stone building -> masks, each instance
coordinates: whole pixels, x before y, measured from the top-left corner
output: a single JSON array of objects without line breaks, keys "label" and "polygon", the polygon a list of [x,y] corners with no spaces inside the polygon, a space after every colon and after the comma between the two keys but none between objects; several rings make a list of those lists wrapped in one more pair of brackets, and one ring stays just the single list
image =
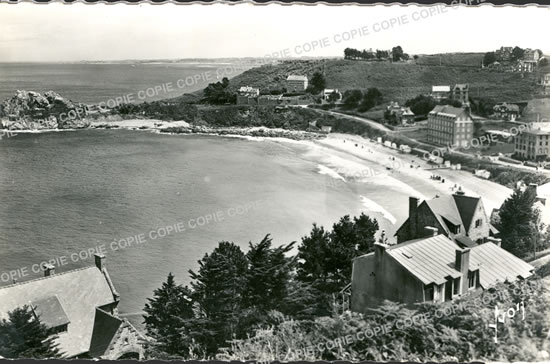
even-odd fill
[{"label": "stone building", "polygon": [[473,138],[473,122],[468,111],[462,108],[458,108],[446,105],[437,105],[428,115],[427,132],[428,142],[439,145],[465,147],[469,145]]},{"label": "stone building", "polygon": [[515,154],[522,158],[531,160],[542,161],[550,158],[550,126],[546,127],[536,127],[536,126],[519,133],[515,138]]}]

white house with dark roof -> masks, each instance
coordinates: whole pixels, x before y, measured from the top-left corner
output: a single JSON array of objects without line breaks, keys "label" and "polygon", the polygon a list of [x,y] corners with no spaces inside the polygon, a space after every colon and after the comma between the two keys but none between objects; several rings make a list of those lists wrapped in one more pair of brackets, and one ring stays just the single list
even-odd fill
[{"label": "white house with dark roof", "polygon": [[0,319],[7,319],[9,312],[26,305],[32,310],[36,317],[50,329],[52,335],[57,335],[58,348],[65,358],[93,358],[108,359],[131,358],[140,359],[143,355],[142,343],[146,339],[125,319],[119,318],[117,308],[120,298],[111,280],[105,265],[105,256],[95,255],[95,266],[55,274],[53,266],[45,265],[45,277],[0,287]]},{"label": "white house with dark roof", "polygon": [[286,80],[286,88],[288,93],[300,93],[305,92],[308,86],[308,80],[307,76],[299,75],[289,75]]},{"label": "white house with dark roof", "polygon": [[442,302],[449,301],[482,289],[486,289],[499,283],[509,282],[530,277],[533,273],[534,267],[520,259],[493,243],[489,242],[469,248],[463,248],[442,234],[409,241],[392,246],[376,243],[374,252],[353,259],[351,291],[351,310],[358,312],[364,312],[385,300],[410,304],[424,302]]}]

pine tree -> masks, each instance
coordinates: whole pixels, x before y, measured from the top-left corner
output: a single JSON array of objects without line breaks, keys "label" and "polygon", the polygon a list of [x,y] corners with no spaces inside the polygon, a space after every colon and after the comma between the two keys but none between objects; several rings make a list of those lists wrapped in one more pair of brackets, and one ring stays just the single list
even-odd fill
[{"label": "pine tree", "polygon": [[326,301],[332,300],[332,295],[337,294],[351,281],[352,259],[360,255],[374,251],[375,235],[379,228],[377,220],[362,214],[352,220],[348,214],[333,225],[332,231],[326,232],[323,227],[318,227],[314,224],[310,235],[302,238],[302,243],[298,249],[298,256],[299,260],[297,276],[302,282],[311,284],[312,292],[320,292],[318,299],[326,308]]},{"label": "pine tree", "polygon": [[190,298],[191,294],[190,288],[177,285],[173,276],[170,272],[166,282],[162,283],[162,287],[154,291],[154,295],[145,306],[144,310],[146,314],[143,316],[147,334],[156,341],[154,345],[156,350],[173,355],[186,356],[189,350],[190,340],[184,329],[184,321],[193,317],[193,312],[192,303]]},{"label": "pine tree", "polygon": [[246,282],[243,294],[243,302],[244,306],[249,307],[256,306],[264,312],[271,310],[278,309],[281,301],[287,294],[287,286],[293,265],[294,259],[286,257],[286,253],[290,252],[294,246],[295,242],[275,248],[271,248],[272,240],[267,234],[260,243],[255,244],[249,243],[250,248],[246,255],[248,262],[248,270],[246,278]]},{"label": "pine tree", "polygon": [[18,359],[23,358],[43,359],[52,358],[60,358],[61,354],[55,341],[56,336],[51,336],[48,329],[33,313],[27,305],[14,310],[8,314],[9,319],[0,321],[0,355],[6,358]]},{"label": "pine tree", "polygon": [[237,244],[230,242],[222,241],[214,250],[211,255],[206,254],[199,262],[199,271],[196,273],[190,270],[189,272],[192,279],[193,299],[201,313],[195,319],[188,321],[186,325],[203,350],[205,355],[212,355],[216,353],[218,348],[228,341],[243,334],[239,331],[239,319],[243,306],[243,293],[246,282],[248,263],[245,255]]},{"label": "pine tree", "polygon": [[533,248],[534,240],[539,232],[534,224],[538,219],[538,213],[533,207],[536,197],[536,192],[528,188],[523,191],[516,189],[512,195],[505,201],[499,210],[500,223],[497,227],[501,233],[502,239],[502,248],[520,257],[527,255]]}]

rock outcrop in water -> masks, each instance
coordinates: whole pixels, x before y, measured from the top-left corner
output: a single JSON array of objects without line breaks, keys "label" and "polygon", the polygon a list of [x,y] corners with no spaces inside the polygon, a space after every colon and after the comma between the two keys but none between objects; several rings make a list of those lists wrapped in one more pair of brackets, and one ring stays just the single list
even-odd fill
[{"label": "rock outcrop in water", "polygon": [[0,106],[0,118],[3,129],[12,130],[29,130],[52,129],[61,129],[84,128],[89,127],[90,121],[85,118],[88,112],[87,105],[80,103],[76,103],[62,97],[58,94],[52,91],[47,91],[43,95],[37,92],[31,91],[20,91],[18,90],[14,96],[4,101]]}]

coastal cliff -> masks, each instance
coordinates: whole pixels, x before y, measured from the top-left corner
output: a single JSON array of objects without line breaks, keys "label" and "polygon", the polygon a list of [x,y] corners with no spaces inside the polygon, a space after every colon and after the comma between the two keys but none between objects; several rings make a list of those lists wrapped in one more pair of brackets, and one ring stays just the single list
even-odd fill
[{"label": "coastal cliff", "polygon": [[91,123],[84,117],[88,114],[88,109],[87,105],[80,103],[76,103],[64,98],[53,91],[47,91],[43,95],[37,92],[31,91],[18,90],[14,96],[4,101],[0,106],[0,120],[3,128],[10,130],[33,130],[87,128]]}]

